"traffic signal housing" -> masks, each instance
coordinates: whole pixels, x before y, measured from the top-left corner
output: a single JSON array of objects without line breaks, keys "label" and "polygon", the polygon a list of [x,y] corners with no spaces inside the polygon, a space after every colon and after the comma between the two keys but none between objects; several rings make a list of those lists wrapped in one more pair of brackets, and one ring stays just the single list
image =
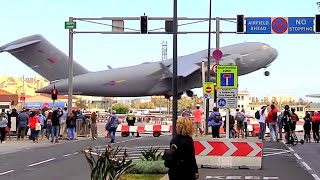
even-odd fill
[{"label": "traffic signal housing", "polygon": [[315,33],[320,33],[320,15],[316,15],[315,18]]},{"label": "traffic signal housing", "polygon": [[148,16],[140,16],[140,33],[143,34],[147,34],[148,32]]},{"label": "traffic signal housing", "polygon": [[244,33],[244,22],[245,18],[244,20],[244,15],[237,15],[237,29],[236,33]]},{"label": "traffic signal housing", "polygon": [[51,98],[53,100],[57,100],[58,93],[57,89],[53,88],[55,89],[52,89]]}]

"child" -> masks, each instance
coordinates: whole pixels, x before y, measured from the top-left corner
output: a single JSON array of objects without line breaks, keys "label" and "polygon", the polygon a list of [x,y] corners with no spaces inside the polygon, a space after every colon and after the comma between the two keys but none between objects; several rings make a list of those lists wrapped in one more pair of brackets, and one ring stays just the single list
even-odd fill
[{"label": "child", "polygon": [[307,142],[311,142],[310,140],[311,124],[311,120],[310,113],[307,113],[305,117],[304,118],[304,122],[305,120],[304,124],[303,129],[304,127],[304,140]]}]

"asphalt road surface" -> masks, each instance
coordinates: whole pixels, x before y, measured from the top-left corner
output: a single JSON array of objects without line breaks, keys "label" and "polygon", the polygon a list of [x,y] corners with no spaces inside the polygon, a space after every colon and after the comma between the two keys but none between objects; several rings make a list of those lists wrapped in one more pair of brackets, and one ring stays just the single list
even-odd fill
[{"label": "asphalt road surface", "polygon": [[[6,154],[0,155],[0,180],[29,180],[40,179],[53,180],[57,179],[76,180],[88,180],[90,175],[89,168],[83,155],[79,151],[92,147],[104,147],[110,139],[100,138],[96,141],[89,140],[53,145],[55,146],[43,147]],[[200,179],[271,179],[294,180],[307,180],[316,179],[310,174],[318,172],[312,172],[298,160],[294,152],[282,143],[271,143],[266,141],[264,144],[264,149],[263,170],[242,170],[212,169],[200,169]],[[124,138],[118,136],[113,147],[119,146],[130,150],[133,155],[129,157],[133,159],[138,159],[140,150],[152,146],[164,149],[168,144],[171,137],[167,135],[155,138],[150,135],[138,138],[132,136]],[[319,168],[319,166],[309,163],[311,169]],[[304,145],[297,145],[294,149],[308,147]],[[300,158],[304,158],[302,154]]]}]

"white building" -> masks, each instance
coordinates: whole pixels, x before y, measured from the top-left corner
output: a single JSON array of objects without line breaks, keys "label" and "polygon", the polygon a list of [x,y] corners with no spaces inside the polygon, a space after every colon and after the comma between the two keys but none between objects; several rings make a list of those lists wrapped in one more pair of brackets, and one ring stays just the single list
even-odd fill
[{"label": "white building", "polygon": [[251,95],[249,91],[245,90],[243,91],[238,91],[238,107],[241,111],[241,109],[245,109],[246,111],[250,109],[250,107],[248,107],[251,102]]}]

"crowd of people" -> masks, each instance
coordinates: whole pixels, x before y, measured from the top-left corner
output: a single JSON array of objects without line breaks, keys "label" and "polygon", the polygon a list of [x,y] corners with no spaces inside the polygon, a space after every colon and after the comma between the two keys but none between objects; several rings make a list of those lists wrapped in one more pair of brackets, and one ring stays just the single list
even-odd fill
[{"label": "crowd of people", "polygon": [[[86,117],[79,111],[72,111],[69,115],[66,108],[45,109],[37,110],[30,110],[24,108],[20,113],[15,109],[6,112],[3,108],[0,117],[0,139],[2,144],[5,144],[6,140],[10,140],[12,132],[11,130],[12,126],[11,120],[14,118],[16,119],[16,123],[15,132],[17,140],[25,140],[26,135],[31,140],[36,143],[38,142],[39,138],[44,139],[45,137],[48,141],[58,143],[59,139],[76,140],[76,130],[77,120],[81,120],[81,123],[86,124]],[[97,130],[97,116],[94,111],[90,116],[90,120],[89,122],[93,140],[97,140],[98,135]]]}]

